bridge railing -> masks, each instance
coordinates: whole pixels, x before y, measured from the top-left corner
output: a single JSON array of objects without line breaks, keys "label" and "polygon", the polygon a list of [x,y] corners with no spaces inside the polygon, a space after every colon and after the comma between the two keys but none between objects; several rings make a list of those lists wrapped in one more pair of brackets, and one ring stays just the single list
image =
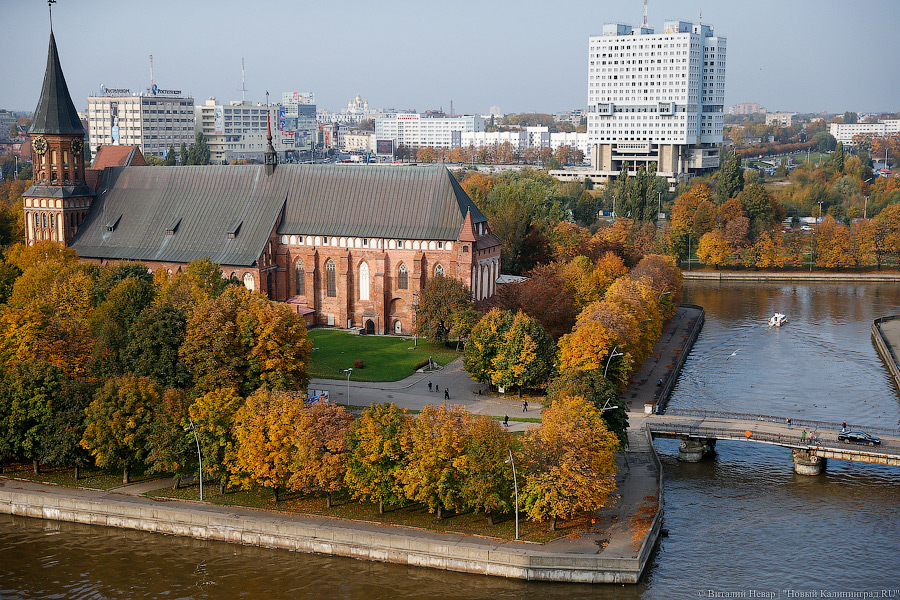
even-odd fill
[{"label": "bridge railing", "polygon": [[829,439],[824,441],[818,436],[789,435],[767,432],[752,432],[750,437],[745,436],[742,431],[735,429],[708,427],[699,427],[688,425],[649,421],[647,425],[652,433],[682,434],[689,437],[717,439],[746,439],[750,441],[759,441],[797,448],[831,448],[877,452],[881,454],[900,455],[900,448],[893,446],[880,446],[872,447]]},{"label": "bridge railing", "polygon": [[[735,420],[762,421],[785,424],[787,417],[763,414],[745,413],[736,413],[721,411],[669,408],[663,414],[667,415],[706,418],[717,418]],[[792,427],[796,428],[818,430],[829,430],[840,431],[842,424],[832,422],[792,418]],[[858,424],[848,423],[848,430],[862,430],[872,434],[894,437],[900,437],[900,429]]]}]

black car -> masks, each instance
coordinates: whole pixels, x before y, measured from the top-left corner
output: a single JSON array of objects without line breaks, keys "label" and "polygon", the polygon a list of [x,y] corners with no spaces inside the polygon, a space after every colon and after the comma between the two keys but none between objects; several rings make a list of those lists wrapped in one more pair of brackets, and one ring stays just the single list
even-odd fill
[{"label": "black car", "polygon": [[879,438],[861,431],[846,431],[838,434],[838,440],[847,442],[863,444],[867,444],[871,446],[880,445],[881,441]]}]

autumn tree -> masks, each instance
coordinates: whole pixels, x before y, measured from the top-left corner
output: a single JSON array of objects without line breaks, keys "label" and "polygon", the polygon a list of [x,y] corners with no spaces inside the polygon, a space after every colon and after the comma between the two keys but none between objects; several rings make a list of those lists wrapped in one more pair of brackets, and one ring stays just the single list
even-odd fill
[{"label": "autumn tree", "polygon": [[627,445],[627,432],[628,424],[627,405],[619,396],[614,384],[604,377],[601,370],[569,370],[562,373],[552,381],[547,391],[547,396],[543,403],[547,409],[555,401],[565,397],[581,397],[590,403],[600,412],[608,430],[615,433],[623,447]]},{"label": "autumn tree", "polygon": [[459,279],[438,275],[428,279],[419,296],[418,304],[416,308],[416,328],[419,335],[434,341],[445,341],[453,325],[453,315],[457,312],[465,309],[471,305],[471,292]]},{"label": "autumn tree", "polygon": [[400,443],[405,434],[404,429],[410,422],[405,409],[398,408],[394,403],[373,404],[352,424],[348,438],[348,451],[345,481],[354,498],[379,503],[379,514],[383,514],[385,504],[402,504],[405,498],[397,475],[406,465],[406,455]]},{"label": "autumn tree", "polygon": [[730,245],[721,230],[717,229],[703,235],[699,242],[697,252],[698,259],[702,262],[715,268],[728,264],[731,252]]},{"label": "autumn tree", "polygon": [[574,305],[574,290],[569,286],[564,285],[559,266],[555,263],[538,266],[529,273],[529,278],[524,282],[508,284],[500,287],[497,292],[489,301],[492,307],[514,314],[518,311],[522,311],[538,321],[552,338],[557,339],[564,334],[570,332],[575,322],[577,311]]},{"label": "autumn tree", "polygon": [[175,475],[175,489],[179,487],[183,477],[198,470],[198,458],[193,433],[185,431],[189,423],[188,411],[191,403],[188,395],[184,390],[168,389],[162,393],[161,401],[153,408],[153,417],[149,425],[146,462],[149,473],[171,473]]},{"label": "autumn tree", "polygon": [[95,458],[96,464],[101,467],[117,467],[123,469],[123,484],[129,483],[131,466],[142,464],[147,454],[147,444],[151,424],[154,417],[153,410],[161,401],[162,391],[154,380],[128,375],[109,379],[96,393],[93,400],[86,410],[86,426],[82,444]]},{"label": "autumn tree", "polygon": [[212,390],[199,398],[190,406],[189,413],[197,433],[204,459],[204,471],[219,482],[220,495],[225,493],[229,480],[229,475],[235,468],[237,457],[235,419],[238,411],[244,403],[244,398],[240,397],[232,387]]},{"label": "autumn tree", "polygon": [[616,486],[615,479],[617,469],[615,454],[619,447],[618,438],[608,430],[599,411],[583,398],[563,396],[554,402],[552,406],[544,411],[540,428],[527,432],[523,446],[525,483],[522,489],[525,510],[533,520],[542,521],[549,519],[551,532],[555,529],[557,519],[570,519],[581,511],[592,511],[604,507],[611,501]]},{"label": "autumn tree", "polygon": [[474,379],[482,383],[492,384],[493,362],[500,352],[504,337],[513,322],[513,316],[511,312],[493,309],[483,317],[473,329],[465,348],[463,363],[464,369]]},{"label": "autumn tree", "polygon": [[467,474],[463,467],[463,461],[469,442],[472,417],[461,405],[435,406],[428,405],[416,418],[402,439],[401,447],[408,459],[407,464],[397,474],[407,499],[425,504],[431,512],[436,512],[438,520],[442,519],[443,509],[456,510],[466,507],[462,490]]},{"label": "autumn tree", "polygon": [[288,484],[290,489],[297,490],[305,494],[312,492],[324,492],[326,496],[326,508],[331,508],[333,493],[343,488],[346,473],[348,446],[348,435],[354,416],[342,406],[330,403],[318,402],[301,412],[296,432],[296,444],[292,467],[292,474]]},{"label": "autumn tree", "polygon": [[489,525],[493,525],[493,514],[510,510],[513,494],[512,467],[506,464],[510,450],[513,446],[513,436],[498,421],[485,415],[473,416],[467,447],[461,459],[461,469],[464,474],[461,492],[463,503],[477,512],[487,515]]},{"label": "autumn tree", "polygon": [[275,503],[279,501],[281,491],[287,489],[292,476],[292,469],[297,441],[297,428],[302,420],[303,401],[282,392],[274,392],[262,387],[248,397],[236,414],[234,428],[237,452],[235,462],[230,466],[232,475],[246,489],[257,487],[272,488]]}]

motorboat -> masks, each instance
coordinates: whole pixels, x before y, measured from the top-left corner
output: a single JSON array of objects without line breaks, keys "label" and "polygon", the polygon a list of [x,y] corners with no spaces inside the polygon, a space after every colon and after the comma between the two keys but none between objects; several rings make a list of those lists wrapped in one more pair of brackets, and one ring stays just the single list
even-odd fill
[{"label": "motorboat", "polygon": [[788,322],[786,315],[776,312],[768,321],[768,325],[771,326],[780,327]]}]

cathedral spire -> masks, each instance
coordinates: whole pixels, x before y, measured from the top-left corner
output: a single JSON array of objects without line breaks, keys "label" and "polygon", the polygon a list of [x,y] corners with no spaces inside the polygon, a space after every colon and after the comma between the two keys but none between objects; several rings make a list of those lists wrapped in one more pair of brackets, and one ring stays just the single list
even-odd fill
[{"label": "cathedral spire", "polygon": [[54,35],[51,29],[47,64],[40,98],[34,114],[34,118],[29,129],[29,133],[54,134],[84,134],[84,130],[71,98],[60,63]]},{"label": "cathedral spire", "polygon": [[270,120],[269,101],[268,102],[269,93],[267,90],[266,95],[267,130],[267,144],[264,156],[264,161],[267,175],[271,175],[274,171],[277,164],[277,155],[272,144],[272,137]]}]

